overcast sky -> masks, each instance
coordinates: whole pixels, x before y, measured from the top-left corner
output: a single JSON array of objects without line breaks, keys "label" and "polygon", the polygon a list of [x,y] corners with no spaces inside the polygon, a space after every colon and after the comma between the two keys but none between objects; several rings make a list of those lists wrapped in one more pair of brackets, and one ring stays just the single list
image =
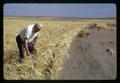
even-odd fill
[{"label": "overcast sky", "polygon": [[48,3],[50,4],[5,4],[4,7],[4,16],[48,16],[63,17],[80,17],[93,18],[97,18],[112,17],[116,17],[116,5],[114,4],[52,4]]}]

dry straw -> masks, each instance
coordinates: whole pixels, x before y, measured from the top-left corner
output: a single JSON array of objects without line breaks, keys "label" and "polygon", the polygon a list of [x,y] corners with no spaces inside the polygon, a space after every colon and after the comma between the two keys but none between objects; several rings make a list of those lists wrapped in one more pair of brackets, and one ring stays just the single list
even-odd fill
[{"label": "dry straw", "polygon": [[[69,57],[64,55],[68,55],[67,52],[67,51],[69,48],[73,38],[79,33],[83,32],[89,32],[84,30],[83,31],[82,25],[86,24],[86,21],[85,23],[68,21],[51,20],[49,19],[45,20],[36,18],[28,18],[30,19],[25,18],[21,18],[13,17],[14,18],[5,17],[4,20],[4,79],[11,80],[22,80],[22,79],[27,80],[31,80],[50,79],[56,79],[58,75],[60,70],[63,69],[61,66],[65,57]],[[18,61],[18,49],[15,40],[15,38],[19,32],[23,29],[24,26],[29,24],[33,24],[34,23],[41,23],[46,26],[45,27],[41,32],[40,37],[38,40],[37,44],[37,48],[38,50],[37,55],[34,55],[34,57],[26,56],[25,54],[25,61],[23,64],[19,64]]]}]

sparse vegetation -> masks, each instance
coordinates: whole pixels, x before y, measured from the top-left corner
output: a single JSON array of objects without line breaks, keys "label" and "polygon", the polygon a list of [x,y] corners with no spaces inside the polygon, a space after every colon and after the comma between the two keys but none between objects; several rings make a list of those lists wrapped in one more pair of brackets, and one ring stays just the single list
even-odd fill
[{"label": "sparse vegetation", "polygon": [[113,28],[117,26],[116,25],[115,23],[91,23],[87,25],[86,24],[85,28],[90,29],[95,29],[95,28],[99,30],[111,30],[116,28]]}]

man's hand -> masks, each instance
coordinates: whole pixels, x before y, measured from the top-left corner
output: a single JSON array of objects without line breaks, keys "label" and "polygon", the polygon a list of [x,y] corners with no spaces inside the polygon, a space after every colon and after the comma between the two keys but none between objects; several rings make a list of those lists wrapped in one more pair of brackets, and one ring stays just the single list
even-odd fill
[{"label": "man's hand", "polygon": [[28,52],[25,53],[29,56],[30,56],[30,53]]}]

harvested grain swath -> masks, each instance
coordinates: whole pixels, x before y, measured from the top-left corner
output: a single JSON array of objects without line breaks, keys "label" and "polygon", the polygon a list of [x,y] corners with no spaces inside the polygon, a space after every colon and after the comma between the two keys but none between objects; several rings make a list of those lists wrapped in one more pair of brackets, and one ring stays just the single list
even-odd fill
[{"label": "harvested grain swath", "polygon": [[[6,79],[11,80],[9,79],[16,80],[20,79],[19,80],[23,79],[27,80],[44,79],[55,79],[57,75],[58,70],[62,69],[60,67],[61,63],[62,65],[62,60],[64,57],[66,52],[69,47],[70,42],[75,35],[82,24],[69,21],[60,21],[54,20],[56,21],[39,20],[35,20],[34,18],[27,20],[27,18],[23,19],[9,18],[4,18],[4,79]],[[19,64],[18,61],[18,49],[15,41],[16,41],[15,39],[18,33],[23,29],[25,25],[32,24],[34,23],[41,23],[46,26],[44,28],[41,32],[40,37],[38,40],[37,47],[38,51],[37,55],[33,58],[25,55],[25,60],[24,64]]]}]

